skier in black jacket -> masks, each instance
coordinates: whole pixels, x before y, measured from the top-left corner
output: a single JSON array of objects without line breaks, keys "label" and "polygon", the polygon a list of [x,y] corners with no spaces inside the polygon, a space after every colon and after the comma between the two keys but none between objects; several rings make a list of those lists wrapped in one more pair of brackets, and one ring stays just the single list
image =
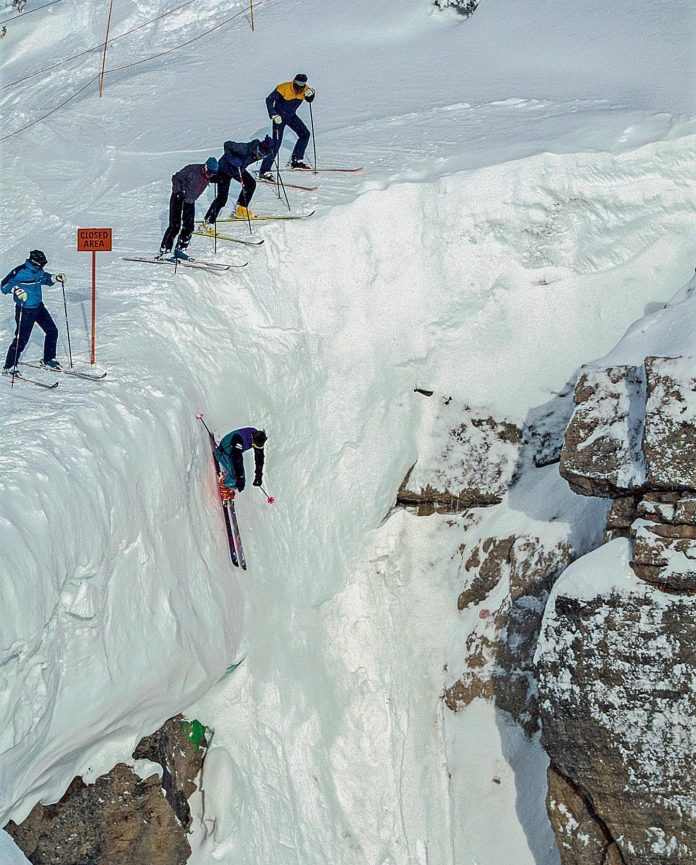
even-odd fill
[{"label": "skier in black jacket", "polygon": [[235,218],[244,219],[252,217],[253,213],[248,209],[256,187],[256,182],[247,169],[249,165],[273,153],[273,141],[269,135],[264,140],[254,139],[247,143],[228,141],[224,142],[224,153],[218,161],[218,194],[206,213],[201,230],[211,233],[219,212],[225,205],[228,199],[230,183],[233,178],[242,185],[234,212]]},{"label": "skier in black jacket", "polygon": [[188,247],[195,225],[195,202],[205,190],[210,182],[217,183],[218,161],[211,156],[204,164],[189,164],[172,176],[172,189],[169,212],[169,224],[162,240],[159,256],[161,258],[171,252],[175,237],[179,235],[174,255],[177,259],[186,260],[190,257],[183,251]]}]

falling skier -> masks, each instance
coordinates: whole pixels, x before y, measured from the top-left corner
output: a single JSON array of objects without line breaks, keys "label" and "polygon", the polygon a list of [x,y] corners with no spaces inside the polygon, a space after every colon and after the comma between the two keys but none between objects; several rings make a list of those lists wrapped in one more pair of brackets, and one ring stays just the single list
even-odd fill
[{"label": "falling skier", "polygon": [[204,164],[189,164],[172,176],[172,190],[169,209],[169,224],[162,241],[158,259],[170,255],[174,243],[174,239],[178,236],[174,257],[185,261],[190,258],[185,251],[189,244],[195,225],[195,202],[205,190],[209,183],[217,183],[218,161],[211,156]]},{"label": "falling skier", "polygon": [[216,221],[220,210],[227,204],[231,179],[235,180],[241,184],[241,189],[238,197],[234,214],[236,218],[244,219],[253,217],[253,213],[248,209],[256,187],[256,182],[248,170],[248,166],[274,152],[273,141],[269,135],[262,141],[255,139],[247,143],[228,141],[224,142],[224,154],[218,161],[218,193],[205,215],[201,230],[212,234],[213,225]]},{"label": "falling skier", "polygon": [[263,470],[265,454],[264,449],[267,438],[266,432],[252,427],[247,427],[234,430],[222,438],[215,452],[222,471],[222,485],[230,491],[243,491],[246,485],[243,453],[253,448],[255,463],[255,473],[253,485],[260,487],[263,483]]},{"label": "falling skier", "polygon": [[42,250],[32,250],[24,264],[17,266],[5,276],[0,284],[0,289],[3,294],[12,294],[15,302],[15,319],[16,325],[15,336],[7,352],[3,373],[14,376],[18,375],[17,364],[22,353],[28,342],[35,323],[43,330],[45,335],[42,366],[50,369],[61,370],[61,364],[55,359],[58,331],[54,321],[42,301],[42,285],[53,286],[56,280],[64,284],[67,279],[63,273],[53,275],[43,270],[48,261]]},{"label": "falling skier", "polygon": [[315,91],[307,85],[307,75],[299,72],[293,81],[279,84],[266,100],[267,111],[273,123],[273,138],[275,145],[273,152],[263,160],[258,175],[265,180],[275,181],[271,169],[273,160],[280,149],[285,127],[289,126],[298,136],[291,157],[290,164],[292,168],[308,169],[312,167],[304,162],[304,155],[310,139],[310,132],[296,113],[303,101],[312,102],[315,96]]}]

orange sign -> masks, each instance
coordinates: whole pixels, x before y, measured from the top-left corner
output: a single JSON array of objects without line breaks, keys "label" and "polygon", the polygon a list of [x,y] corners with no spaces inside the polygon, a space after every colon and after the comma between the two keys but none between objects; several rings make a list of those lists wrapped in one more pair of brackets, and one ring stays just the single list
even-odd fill
[{"label": "orange sign", "polygon": [[112,228],[83,228],[77,230],[77,251],[84,251],[95,252],[106,251],[112,251]]}]

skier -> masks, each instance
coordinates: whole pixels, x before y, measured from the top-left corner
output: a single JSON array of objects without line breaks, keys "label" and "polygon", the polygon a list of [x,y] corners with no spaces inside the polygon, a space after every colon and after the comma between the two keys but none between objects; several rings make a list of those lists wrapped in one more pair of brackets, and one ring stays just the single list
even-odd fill
[{"label": "skier", "polygon": [[227,140],[224,144],[224,153],[218,161],[218,193],[205,215],[201,230],[210,233],[220,211],[227,203],[231,179],[235,180],[242,185],[235,208],[235,217],[242,219],[250,218],[254,215],[248,208],[256,187],[256,182],[247,169],[250,164],[274,153],[273,140],[267,135],[264,140],[254,139],[246,144]]},{"label": "skier", "polygon": [[195,202],[205,190],[209,183],[217,183],[218,161],[211,156],[204,164],[189,164],[172,176],[172,190],[169,209],[169,224],[162,241],[158,259],[170,255],[175,238],[179,234],[174,256],[182,261],[190,259],[185,251],[189,244],[195,225]]},{"label": "skier", "polygon": [[254,486],[261,486],[263,482],[263,470],[265,454],[264,447],[267,440],[266,432],[252,427],[247,427],[234,430],[223,437],[218,446],[215,453],[222,470],[222,483],[226,489],[243,491],[246,484],[243,457],[244,452],[254,449],[255,469]]},{"label": "skier", "polygon": [[293,81],[279,84],[266,100],[267,111],[273,123],[273,136],[275,144],[273,153],[263,160],[259,173],[261,178],[272,181],[276,180],[271,171],[273,160],[281,145],[285,127],[288,126],[299,136],[292,153],[290,164],[293,168],[308,169],[312,167],[304,162],[304,154],[310,138],[310,133],[306,126],[295,114],[303,101],[312,102],[315,96],[315,91],[307,85],[307,75],[299,72]]},{"label": "skier", "polygon": [[45,333],[42,366],[50,369],[61,370],[61,364],[55,359],[58,331],[54,321],[42,301],[42,285],[55,285],[54,279],[65,285],[66,278],[63,273],[52,275],[43,270],[48,261],[42,250],[32,250],[24,263],[16,267],[5,276],[0,284],[0,289],[3,294],[12,294],[14,299],[16,328],[14,338],[8,350],[3,370],[3,374],[18,375],[16,365],[36,323]]}]

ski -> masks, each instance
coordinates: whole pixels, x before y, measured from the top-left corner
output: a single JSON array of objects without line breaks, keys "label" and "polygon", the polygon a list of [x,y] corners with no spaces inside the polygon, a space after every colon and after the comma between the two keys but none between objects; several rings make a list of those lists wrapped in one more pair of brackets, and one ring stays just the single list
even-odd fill
[{"label": "ski", "polygon": [[91,373],[83,372],[71,369],[48,369],[38,364],[20,361],[22,365],[47,372],[54,372],[72,376],[87,380],[98,381],[103,379],[107,376],[107,372],[98,373]]},{"label": "ski", "polygon": [[[291,214],[269,215],[255,215],[250,217],[250,221],[263,221],[286,220],[298,220],[307,219],[315,213],[315,209],[305,214]],[[218,219],[217,222],[231,223],[236,222],[247,224],[247,218],[229,217],[231,218],[226,218]]]},{"label": "ski", "polygon": [[186,261],[179,260],[176,262],[171,259],[164,259],[141,257],[124,257],[122,260],[134,262],[156,264],[162,264],[171,266],[184,267],[212,272],[225,272],[233,268],[239,268],[247,266],[248,262],[240,264],[225,264],[214,262],[210,262],[197,259],[190,259]]},{"label": "ski", "polygon": [[281,169],[281,171],[285,171],[309,173],[325,172],[334,173],[357,173],[364,170],[363,166],[355,167],[350,167],[342,168],[344,167],[316,168],[311,167],[309,168],[295,168],[289,165]]},{"label": "ski", "polygon": [[[58,387],[59,383],[58,380],[51,384],[34,380],[25,376],[21,373],[15,373],[14,379],[18,381],[26,382],[45,389],[54,389]],[[8,377],[11,381],[12,377],[8,375]]]},{"label": "ski", "polygon": [[206,237],[212,240],[214,239],[233,242],[251,246],[258,246],[264,243],[264,239],[255,238],[251,239],[232,237],[220,234],[214,235],[210,233],[197,230],[193,232],[196,235]]},{"label": "ski", "polygon": [[231,523],[229,506],[230,501],[222,498],[220,483],[220,475],[221,473],[220,466],[215,453],[217,447],[217,443],[213,434],[209,432],[209,437],[211,446],[213,461],[216,474],[216,480],[225,522],[228,543],[231,559],[234,566],[238,567],[239,565]]},{"label": "ski", "polygon": [[238,556],[239,565],[242,569],[246,570],[247,567],[241,539],[235,510],[234,501],[230,500],[228,504],[229,515],[231,520],[233,536]]},{"label": "ski", "polygon": [[[285,183],[284,181],[284,187],[303,191],[312,192],[317,191],[318,187],[314,186],[311,187],[297,184]],[[273,186],[274,188],[278,188],[278,184],[274,181],[267,180],[262,178],[258,178],[257,182],[264,184]]]}]

